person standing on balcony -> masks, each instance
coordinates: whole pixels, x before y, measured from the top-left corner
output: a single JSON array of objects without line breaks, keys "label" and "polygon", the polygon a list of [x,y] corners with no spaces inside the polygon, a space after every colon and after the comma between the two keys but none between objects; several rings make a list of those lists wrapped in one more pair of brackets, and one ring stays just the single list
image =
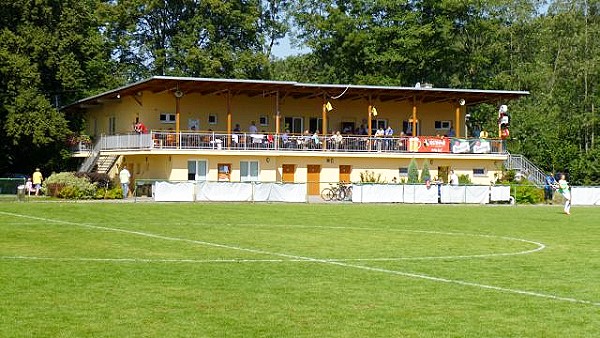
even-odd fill
[{"label": "person standing on balcony", "polygon": [[255,124],[255,121],[252,121],[250,127],[249,125],[248,132],[251,134],[256,134],[258,133],[258,129]]},{"label": "person standing on balcony", "polygon": [[42,185],[43,177],[43,176],[39,168],[36,168],[35,171],[32,176],[32,181],[35,191],[35,195],[38,196]]},{"label": "person standing on balcony", "polygon": [[385,139],[386,137],[385,146],[386,150],[391,150],[392,148],[392,140],[394,131],[390,125],[388,125],[386,130],[385,131]]},{"label": "person standing on balcony", "polygon": [[126,166],[124,166],[119,174],[120,183],[122,188],[123,194],[123,199],[126,199],[128,194],[129,188],[129,183],[131,175]]}]

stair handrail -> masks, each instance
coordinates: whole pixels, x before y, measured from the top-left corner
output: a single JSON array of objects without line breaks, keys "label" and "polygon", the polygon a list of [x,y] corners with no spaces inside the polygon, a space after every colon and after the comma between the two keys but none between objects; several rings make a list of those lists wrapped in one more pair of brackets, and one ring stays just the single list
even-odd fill
[{"label": "stair handrail", "polygon": [[89,155],[81,165],[79,169],[80,172],[91,172],[92,169],[96,163],[98,159],[101,149],[100,141],[98,141],[94,144],[94,148],[89,151]]},{"label": "stair handrail", "polygon": [[523,175],[530,181],[540,187],[544,186],[545,179],[545,175],[544,171],[539,168],[532,162],[524,156],[519,154],[510,154],[509,152],[505,165],[507,169],[517,170]]}]

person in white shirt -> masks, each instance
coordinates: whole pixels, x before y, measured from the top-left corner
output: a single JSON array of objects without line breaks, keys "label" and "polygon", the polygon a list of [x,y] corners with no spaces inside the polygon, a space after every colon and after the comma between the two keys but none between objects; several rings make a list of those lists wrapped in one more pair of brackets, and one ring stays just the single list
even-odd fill
[{"label": "person in white shirt", "polygon": [[123,168],[119,174],[119,177],[121,185],[123,192],[123,199],[126,199],[128,194],[129,188],[129,181],[131,176],[130,173],[126,167],[123,167]]},{"label": "person in white shirt", "polygon": [[451,170],[450,181],[449,179],[449,184],[453,186],[457,186],[459,185],[459,181],[458,177],[454,171],[455,170]]}]

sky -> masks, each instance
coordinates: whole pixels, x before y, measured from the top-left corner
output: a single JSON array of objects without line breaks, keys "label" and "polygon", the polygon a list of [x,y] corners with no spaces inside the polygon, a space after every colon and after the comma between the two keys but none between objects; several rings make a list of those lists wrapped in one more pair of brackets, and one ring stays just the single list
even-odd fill
[{"label": "sky", "polygon": [[273,56],[280,58],[284,58],[288,56],[302,54],[308,52],[308,48],[297,48],[291,46],[289,37],[286,35],[284,38],[278,41],[279,44],[274,46],[272,50]]}]

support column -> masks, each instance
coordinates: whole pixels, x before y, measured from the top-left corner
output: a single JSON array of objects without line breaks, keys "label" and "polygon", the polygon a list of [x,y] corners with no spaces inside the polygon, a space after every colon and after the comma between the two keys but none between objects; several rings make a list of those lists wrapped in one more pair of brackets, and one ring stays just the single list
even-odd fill
[{"label": "support column", "polygon": [[459,104],[456,108],[455,115],[455,134],[458,139],[460,136],[460,106]]},{"label": "support column", "polygon": [[228,149],[230,149],[231,144],[232,124],[231,102],[231,95],[229,90],[228,90],[226,95],[226,99],[227,119],[227,133],[229,140],[227,140]]},{"label": "support column", "polygon": [[280,131],[280,119],[279,100],[279,91],[277,91],[276,94],[276,99],[275,106],[276,112],[275,129],[275,135],[279,135]]},{"label": "support column", "polygon": [[175,139],[176,147],[179,148],[180,134],[180,103],[181,97],[179,94],[179,90],[175,95],[176,99],[175,120],[175,133],[176,131]]},{"label": "support column", "polygon": [[326,150],[327,146],[327,102],[324,100],[325,101],[322,106],[322,134],[324,138],[322,144],[322,150]]},{"label": "support column", "polygon": [[413,98],[412,118],[412,136],[418,136],[417,133],[417,111],[416,98]]}]

